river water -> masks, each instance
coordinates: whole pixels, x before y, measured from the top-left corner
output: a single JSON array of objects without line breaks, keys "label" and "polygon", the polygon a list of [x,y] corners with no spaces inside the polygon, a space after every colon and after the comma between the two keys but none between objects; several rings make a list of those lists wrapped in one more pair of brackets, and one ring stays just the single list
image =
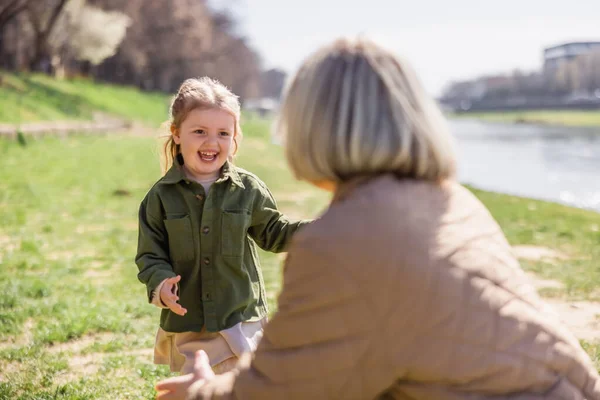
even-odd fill
[{"label": "river water", "polygon": [[450,120],[450,128],[456,139],[459,158],[458,177],[460,181],[482,189],[563,203],[568,205],[600,211],[600,128],[581,128],[553,127],[540,125],[492,123],[470,120]]}]

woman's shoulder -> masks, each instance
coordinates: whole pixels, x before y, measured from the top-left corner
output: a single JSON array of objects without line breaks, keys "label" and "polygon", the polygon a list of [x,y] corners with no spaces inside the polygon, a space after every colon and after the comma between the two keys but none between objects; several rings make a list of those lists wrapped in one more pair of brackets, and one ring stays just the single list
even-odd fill
[{"label": "woman's shoulder", "polygon": [[432,262],[431,257],[441,249],[463,247],[468,245],[470,235],[479,232],[489,235],[495,233],[489,240],[499,244],[502,232],[487,210],[470,191],[457,183],[430,184],[420,181],[401,180],[382,177],[370,181],[356,188],[341,200],[332,202],[326,211],[312,223],[303,227],[296,233],[289,248],[290,254],[300,251],[308,263],[313,262],[312,257],[319,252],[336,258],[336,268],[359,270],[368,264],[373,272],[378,269],[394,268],[398,265],[422,265]]},{"label": "woman's shoulder", "polygon": [[470,190],[454,180],[447,180],[440,182],[435,182],[411,179],[400,179],[391,174],[386,174],[369,181],[353,190],[351,194],[346,196],[348,205],[356,207],[370,204],[374,211],[383,212],[401,209],[412,210],[424,209],[425,211],[446,210],[457,206],[462,209],[469,208],[482,208],[483,204],[476,198]]},{"label": "woman's shoulder", "polygon": [[461,215],[472,217],[468,220],[491,219],[487,210],[471,192],[457,182],[449,181],[438,183],[396,178],[391,175],[384,175],[372,179],[358,186],[352,188],[330,204],[324,214],[314,223],[302,230],[305,235],[317,236],[326,235],[332,240],[348,241],[349,237],[382,237],[390,235],[394,237],[405,236],[409,231],[411,235],[417,235],[427,230],[435,229],[435,225],[443,225],[449,220],[460,220]]}]

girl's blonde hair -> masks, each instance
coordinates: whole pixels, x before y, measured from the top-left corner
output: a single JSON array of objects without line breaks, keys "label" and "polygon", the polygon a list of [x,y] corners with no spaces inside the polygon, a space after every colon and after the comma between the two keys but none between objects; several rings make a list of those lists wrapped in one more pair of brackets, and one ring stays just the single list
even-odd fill
[{"label": "girl's blonde hair", "polygon": [[238,97],[225,86],[217,80],[207,77],[193,78],[185,80],[172,100],[170,108],[170,118],[167,122],[170,132],[163,146],[163,153],[161,159],[163,174],[170,168],[180,152],[180,146],[175,143],[173,139],[173,133],[179,130],[182,123],[191,111],[198,108],[203,109],[220,109],[229,112],[235,119],[235,128],[233,140],[235,146],[233,154],[229,156],[231,161],[237,152],[242,135],[240,124],[241,107]]},{"label": "girl's blonde hair", "polygon": [[320,49],[306,60],[288,84],[275,130],[285,144],[289,165],[297,178],[313,182],[330,181],[338,183],[360,175],[371,175],[390,172],[401,176],[438,182],[455,174],[455,156],[453,142],[443,116],[435,103],[426,93],[408,63],[369,39],[340,39]]}]

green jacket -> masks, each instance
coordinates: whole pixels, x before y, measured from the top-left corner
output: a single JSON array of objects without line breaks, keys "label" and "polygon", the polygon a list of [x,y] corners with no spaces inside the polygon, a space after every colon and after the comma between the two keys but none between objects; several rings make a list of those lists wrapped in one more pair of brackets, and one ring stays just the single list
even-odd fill
[{"label": "green jacket", "polygon": [[142,202],[139,211],[139,234],[137,255],[135,260],[139,270],[138,279],[147,286],[149,302],[155,289],[164,279],[180,275],[179,290],[180,304],[189,311],[182,317],[165,308],[161,313],[160,327],[170,332],[200,331],[204,325],[208,331],[215,332],[228,328],[242,321],[257,320],[267,316],[267,300],[256,245],[267,251],[276,252],[284,251],[295,231],[308,221],[292,222],[278,211],[274,198],[264,183],[254,175],[229,163],[223,167],[220,178],[212,185],[207,194],[201,185],[186,178],[180,166],[176,164],[150,190]]}]

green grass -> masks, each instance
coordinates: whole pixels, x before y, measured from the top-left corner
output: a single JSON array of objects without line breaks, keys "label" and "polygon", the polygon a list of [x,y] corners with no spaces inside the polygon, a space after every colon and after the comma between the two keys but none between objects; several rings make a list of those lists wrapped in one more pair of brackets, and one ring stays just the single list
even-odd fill
[{"label": "green grass", "polygon": [[[0,141],[0,293],[0,399],[74,399],[153,398],[153,382],[170,374],[165,367],[152,365],[150,354],[158,317],[158,311],[146,303],[144,287],[136,280],[136,268],[133,262],[136,240],[136,212],[140,200],[159,175],[156,140],[147,137],[121,136],[52,138],[31,140],[25,148],[12,141]],[[553,204],[474,190],[501,224],[512,243],[546,246],[569,254],[569,260],[558,263],[524,263],[525,267],[547,277],[562,280],[571,296],[597,299],[600,270],[596,262],[600,245],[600,214]],[[286,213],[299,217],[313,216],[325,206],[329,195],[293,179],[285,164],[281,148],[270,143],[266,122],[252,119],[244,125],[246,134],[237,163],[260,175],[272,189],[281,207]],[[281,256],[261,253],[270,305],[273,311],[280,284]],[[596,358],[597,346],[589,343],[588,347]]]},{"label": "green grass", "polygon": [[[137,211],[140,200],[159,176],[157,139],[133,135],[107,135],[29,139],[25,147],[14,141],[0,140],[0,295],[0,399],[151,399],[154,395],[153,385],[158,379],[171,375],[166,366],[153,366],[151,352],[158,319],[158,310],[146,303],[145,287],[136,280],[137,269],[133,261],[137,237]],[[600,214],[542,202],[474,190],[503,227],[511,243],[540,245],[563,251],[570,258],[559,262],[527,262],[523,266],[544,276],[565,281],[568,297],[599,299],[600,268],[597,264],[600,246]],[[237,163],[259,175],[273,191],[281,209],[293,217],[313,217],[327,205],[328,194],[293,179],[285,163],[281,148],[271,143],[266,120],[250,119],[244,123],[245,136]],[[275,311],[277,294],[280,288],[282,256],[260,252],[271,309]],[[598,361],[598,343],[585,343],[587,351]],[[54,82],[71,88],[89,85],[84,82]],[[149,114],[133,108],[128,112],[132,118]],[[100,96],[90,89],[88,100]],[[105,103],[105,111],[112,106]]]},{"label": "green grass", "polygon": [[[156,139],[148,137],[107,135],[58,138],[29,139],[26,148],[14,141],[0,140],[0,294],[0,399],[78,399],[153,398],[153,383],[169,374],[167,367],[152,365],[151,351],[158,320],[158,310],[147,304],[144,286],[136,280],[137,268],[133,262],[137,237],[137,208],[143,196],[160,174]],[[238,160],[239,164],[261,175],[273,190],[283,210],[294,216],[315,215],[327,201],[327,194],[293,180],[285,165],[281,148],[269,143],[265,121],[251,120],[244,125],[246,134]],[[281,256],[261,253],[271,309],[275,309],[275,299],[280,286]]]},{"label": "green grass", "polygon": [[167,114],[169,97],[161,93],[145,93],[135,88],[104,84],[98,84],[86,79],[80,78],[57,80],[42,74],[13,74],[0,71],[1,80],[0,87],[0,123],[16,124],[21,122],[67,120],[90,120],[99,112],[129,120],[141,121],[156,126],[167,119]]},{"label": "green grass", "polygon": [[465,118],[478,119],[495,122],[518,123],[529,123],[585,127],[600,127],[600,110],[592,110],[588,111],[582,110],[541,110],[539,111],[524,111],[474,112],[456,113],[451,115],[452,118]]},{"label": "green grass", "polygon": [[511,244],[542,246],[563,253],[567,259],[531,262],[522,260],[521,266],[545,278],[555,279],[565,284],[566,293],[560,293],[572,299],[582,299],[600,301],[600,263],[600,213],[568,207],[552,203],[521,198],[472,189],[489,209],[504,231]]}]

